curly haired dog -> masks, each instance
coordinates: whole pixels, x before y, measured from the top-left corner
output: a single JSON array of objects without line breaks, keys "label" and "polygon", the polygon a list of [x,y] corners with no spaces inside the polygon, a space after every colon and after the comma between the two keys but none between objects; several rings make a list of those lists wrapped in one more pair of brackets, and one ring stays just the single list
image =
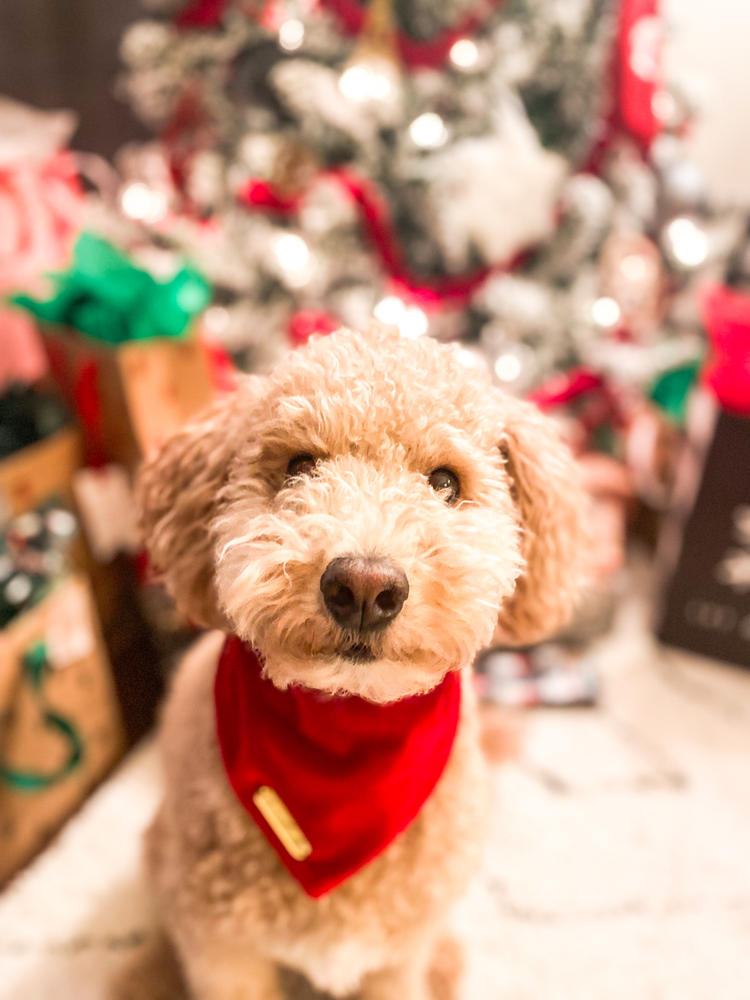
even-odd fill
[{"label": "curly haired dog", "polygon": [[461,363],[459,351],[428,339],[410,340],[376,328],[364,336],[344,330],[312,341],[267,377],[251,376],[173,439],[142,470],[138,491],[145,541],[180,608],[195,621],[238,637],[262,656],[263,674],[279,691],[303,689],[387,706],[437,689],[447,679],[461,678],[460,718],[446,767],[413,822],[372,860],[319,899],[305,893],[232,791],[219,752],[213,690],[222,635],[207,636],[182,665],[164,712],[162,734],[167,792],[147,840],[147,862],[168,933],[176,944],[193,995],[200,1000],[279,1000],[278,966],[294,967],[318,988],[339,997],[358,991],[365,1000],[424,1000],[428,995],[428,968],[450,904],[462,893],[480,858],[487,799],[470,667],[477,652],[495,639],[516,644],[529,643],[561,625],[571,609],[579,577],[582,498],[571,457],[552,424],[530,405],[508,397]]}]

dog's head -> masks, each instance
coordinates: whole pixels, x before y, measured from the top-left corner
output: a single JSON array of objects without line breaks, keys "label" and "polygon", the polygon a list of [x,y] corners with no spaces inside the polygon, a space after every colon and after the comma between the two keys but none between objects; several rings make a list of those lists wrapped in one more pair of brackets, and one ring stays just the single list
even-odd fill
[{"label": "dog's head", "polygon": [[181,609],[194,620],[233,632],[262,652],[268,676],[279,686],[294,684],[386,702],[432,688],[451,669],[465,665],[493,638],[522,645],[556,629],[569,614],[579,578],[582,499],[572,460],[552,423],[531,406],[499,392],[461,364],[457,351],[428,339],[407,340],[390,331],[376,330],[365,336],[343,330],[294,353],[270,377],[246,376],[237,390],[171,439],[141,470],[138,494],[146,543]]}]

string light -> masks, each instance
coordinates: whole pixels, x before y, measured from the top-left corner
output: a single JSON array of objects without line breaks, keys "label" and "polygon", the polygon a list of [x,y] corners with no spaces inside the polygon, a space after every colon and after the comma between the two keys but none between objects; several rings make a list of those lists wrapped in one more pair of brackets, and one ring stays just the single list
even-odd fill
[{"label": "string light", "polygon": [[605,329],[610,329],[616,327],[621,318],[621,310],[616,300],[607,296],[596,299],[591,307],[591,315],[593,320],[596,325]]},{"label": "string light", "polygon": [[204,331],[211,336],[218,337],[225,333],[229,325],[229,312],[225,307],[213,305],[204,311],[202,321]]},{"label": "string light", "polygon": [[405,309],[401,322],[398,324],[400,332],[403,336],[411,339],[415,339],[426,334],[428,330],[428,320],[424,311],[417,306],[410,306]]},{"label": "string light", "polygon": [[446,142],[448,134],[445,124],[440,116],[433,112],[425,112],[413,120],[409,128],[409,133],[412,140],[418,147],[425,149],[437,149]]},{"label": "string light", "polygon": [[632,253],[624,256],[620,263],[620,270],[624,278],[628,281],[634,283],[640,283],[648,276],[649,266],[643,255]]},{"label": "string light", "polygon": [[475,42],[467,38],[460,38],[452,46],[449,53],[449,58],[455,67],[462,70],[468,70],[473,68],[478,61],[479,51]]},{"label": "string light", "polygon": [[272,251],[287,284],[293,287],[301,287],[309,281],[312,273],[312,262],[310,250],[304,239],[295,233],[283,232],[274,235],[271,242]]},{"label": "string light", "polygon": [[289,52],[298,50],[302,44],[305,32],[304,25],[299,19],[291,18],[282,23],[279,29],[278,38],[280,47]]},{"label": "string light", "polygon": [[456,353],[456,357],[460,365],[465,368],[471,370],[482,370],[486,371],[487,366],[484,358],[480,352],[476,349],[472,350],[464,347],[459,347]]},{"label": "string light", "polygon": [[630,31],[630,67],[635,75],[646,81],[653,81],[657,79],[660,68],[660,55],[663,44],[663,31],[661,19],[656,16],[644,16],[635,22]]},{"label": "string light", "polygon": [[676,262],[687,268],[693,268],[698,267],[704,263],[708,257],[709,247],[707,235],[696,223],[693,219],[686,217],[676,217],[667,225],[665,233],[669,250]]},{"label": "string light", "polygon": [[388,74],[383,71],[375,61],[362,61],[350,64],[341,75],[339,82],[339,89],[346,98],[356,103],[387,100],[391,93],[392,87]]},{"label": "string light", "polygon": [[402,300],[395,296],[386,296],[377,303],[373,311],[375,317],[380,321],[388,325],[397,325],[402,317],[405,308],[405,304]]},{"label": "string light", "polygon": [[120,195],[120,201],[123,213],[133,219],[150,224],[158,223],[166,216],[168,209],[168,200],[167,195],[164,191],[153,188],[142,182],[132,182],[125,186]]},{"label": "string light", "polygon": [[411,339],[415,339],[426,334],[429,326],[427,315],[421,308],[415,305],[408,305],[402,300],[396,296],[386,296],[378,302],[373,311],[376,318],[385,324],[397,327],[402,336]]},{"label": "string light", "polygon": [[494,364],[494,370],[497,377],[501,382],[511,383],[517,380],[522,371],[522,365],[521,360],[516,354],[510,353],[505,353],[498,356]]}]

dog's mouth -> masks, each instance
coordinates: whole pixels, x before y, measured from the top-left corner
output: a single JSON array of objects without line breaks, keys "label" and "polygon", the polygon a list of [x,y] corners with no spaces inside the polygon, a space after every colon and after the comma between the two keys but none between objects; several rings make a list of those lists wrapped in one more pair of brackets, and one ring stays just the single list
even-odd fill
[{"label": "dog's mouth", "polygon": [[340,655],[345,659],[353,663],[366,663],[374,661],[376,657],[370,646],[365,643],[357,643],[341,650]]}]

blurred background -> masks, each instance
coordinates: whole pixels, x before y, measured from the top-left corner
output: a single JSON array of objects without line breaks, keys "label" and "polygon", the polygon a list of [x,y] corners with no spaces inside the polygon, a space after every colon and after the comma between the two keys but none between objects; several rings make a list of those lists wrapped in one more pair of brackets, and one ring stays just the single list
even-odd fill
[{"label": "blurred background", "polygon": [[[457,343],[464,363],[558,419],[578,458],[590,497],[592,579],[569,629],[536,648],[489,650],[476,664],[479,692],[501,719],[510,759],[496,773],[502,816],[484,878],[460,919],[488,928],[474,943],[467,997],[742,996],[750,891],[743,851],[750,825],[746,772],[750,729],[750,424],[750,100],[745,53],[750,7],[730,0],[544,0],[119,0],[115,3],[3,0],[0,26],[0,884],[30,866],[0,897],[0,971],[24,999],[66,982],[69,995],[103,997],[123,959],[148,946],[154,923],[137,871],[137,842],[160,788],[150,734],[169,673],[198,634],[172,607],[140,547],[130,491],[139,461],[245,371],[265,371],[311,336],[380,319],[407,335]],[[18,931],[17,914],[45,912],[36,942]],[[552,851],[534,835],[539,823],[563,833]],[[688,932],[703,945],[689,953],[681,946]]]}]

